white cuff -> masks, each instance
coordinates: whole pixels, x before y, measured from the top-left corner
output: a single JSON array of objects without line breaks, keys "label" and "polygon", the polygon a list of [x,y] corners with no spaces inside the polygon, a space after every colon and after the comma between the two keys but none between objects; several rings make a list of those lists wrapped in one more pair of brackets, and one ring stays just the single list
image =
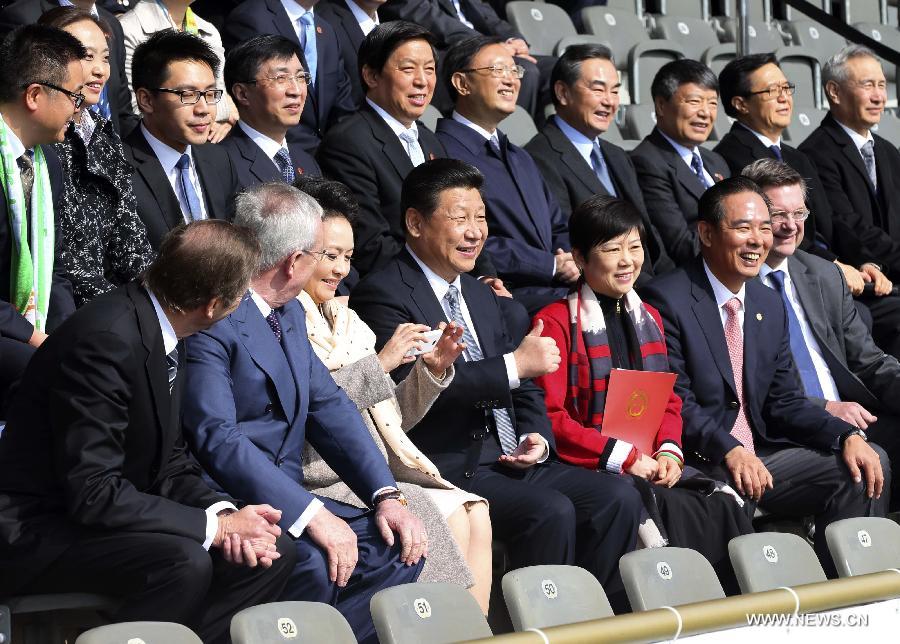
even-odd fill
[{"label": "white cuff", "polygon": [[230,510],[237,511],[237,509],[230,501],[221,501],[215,503],[205,510],[207,520],[206,527],[205,540],[203,543],[203,549],[209,550],[218,530],[218,513],[224,510]]},{"label": "white cuff", "polygon": [[506,368],[508,381],[510,390],[518,388],[521,383],[519,377],[518,372],[513,353],[508,353],[503,356]]},{"label": "white cuff", "polygon": [[627,441],[616,439],[616,443],[607,461],[606,470],[615,473],[623,473],[622,466],[627,459],[632,449],[633,445]]},{"label": "white cuff", "polygon": [[321,507],[324,507],[323,502],[316,498],[311,501],[307,507],[296,521],[292,524],[288,530],[289,534],[295,538],[299,538],[302,534],[306,527]]},{"label": "white cuff", "polygon": [[673,453],[679,457],[684,464],[684,456],[681,448],[675,443],[671,441],[665,441],[653,455],[654,459],[661,451],[667,451]]},{"label": "white cuff", "polygon": [[[536,462],[538,464],[546,462],[549,457],[550,451],[549,444],[547,440],[542,435],[540,437],[544,444],[544,451],[542,455]],[[523,434],[519,439],[519,445],[528,436]]]}]

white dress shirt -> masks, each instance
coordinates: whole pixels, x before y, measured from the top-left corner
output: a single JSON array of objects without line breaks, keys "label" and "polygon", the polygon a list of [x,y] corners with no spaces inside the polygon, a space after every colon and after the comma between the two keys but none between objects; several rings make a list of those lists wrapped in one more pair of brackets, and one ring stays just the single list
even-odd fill
[{"label": "white dress shirt", "polygon": [[[694,170],[691,164],[695,152],[699,153],[699,147],[688,148],[673,140],[660,129],[659,132],[673,147],[686,164],[693,174]],[[708,186],[714,185],[715,181],[708,171],[704,162],[703,170],[705,179]]]},{"label": "white dress shirt", "polygon": [[[176,166],[182,154],[159,140],[149,132],[142,122],[141,127],[142,132],[161,165],[181,208],[183,217],[186,222],[190,222],[190,209],[182,192],[179,179],[180,172]],[[190,180],[199,199],[202,219],[208,218],[203,191],[197,174],[195,161],[192,155],[192,149],[189,144],[184,153],[191,158],[189,173]]]},{"label": "white dress shirt", "polygon": [[373,30],[381,23],[376,10],[374,20],[370,15],[358,6],[354,0],[345,0],[345,2],[357,21],[364,35],[368,35]]},{"label": "white dress shirt", "polygon": [[380,106],[375,103],[370,99],[366,98],[368,104],[385,122],[396,135],[407,154],[411,157],[411,152],[409,148],[409,144],[400,137],[401,133],[411,132],[418,141],[418,131],[417,124],[414,120],[410,128],[408,128],[398,120],[391,115]]},{"label": "white dress shirt", "polygon": [[770,276],[773,271],[779,270],[784,272],[784,289],[792,308],[798,319],[803,337],[804,342],[808,348],[824,398],[828,401],[839,401],[840,399],[835,382],[825,361],[820,347],[814,335],[802,305],[798,297],[790,275],[788,259],[786,258],[777,266],[772,268],[765,264],[761,267],[760,276],[765,285],[776,290],[775,284]]},{"label": "white dress shirt", "polygon": [[727,302],[736,297],[740,303],[737,313],[739,325],[743,334],[745,307],[746,284],[743,284],[738,292],[734,293],[718,280],[712,272],[704,259],[703,263],[704,269],[712,287],[721,321],[724,330],[728,314],[724,307]]},{"label": "white dress shirt", "polygon": [[299,42],[303,42],[303,37],[300,31],[300,21],[301,17],[308,13],[314,17],[314,12],[312,8],[307,10],[303,7],[295,0],[281,0],[281,3],[285,10],[291,23]]},{"label": "white dress shirt", "polygon": [[[178,339],[175,331],[154,293],[148,290],[148,294],[155,311],[161,330],[166,355],[172,352],[178,344]],[[206,509],[206,522],[205,539],[203,543],[203,549],[209,550],[218,530],[218,513],[224,510],[238,511],[236,507],[229,501],[221,501],[215,503]]]},{"label": "white dress shirt", "polygon": [[861,151],[862,148],[867,142],[872,141],[874,142],[874,138],[871,131],[867,130],[865,138],[855,131],[847,127],[839,121],[835,120],[838,124],[848,135],[852,140],[857,149],[860,151],[860,155],[863,159]]},{"label": "white dress shirt", "polygon": [[280,171],[280,167],[274,160],[276,155],[282,148],[287,149],[287,143],[286,138],[279,143],[251,127],[242,120],[238,120],[238,125],[264,153],[267,157],[271,159],[276,168]]},{"label": "white dress shirt", "polygon": [[773,146],[781,147],[782,137],[780,136],[774,141],[770,139],[764,135],[754,130],[743,123],[738,122],[739,124],[754,135],[766,148],[770,148]]},{"label": "white dress shirt", "polygon": [[457,14],[457,18],[464,24],[471,29],[475,29],[473,23],[467,19],[462,10],[459,0],[451,0],[452,4],[453,4]]}]

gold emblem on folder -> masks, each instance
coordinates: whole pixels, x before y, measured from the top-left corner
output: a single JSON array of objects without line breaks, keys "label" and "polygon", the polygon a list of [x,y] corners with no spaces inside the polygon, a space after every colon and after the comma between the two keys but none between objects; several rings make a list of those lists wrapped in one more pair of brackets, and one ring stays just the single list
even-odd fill
[{"label": "gold emblem on folder", "polygon": [[630,418],[639,418],[644,414],[648,405],[648,395],[642,390],[638,389],[633,391],[629,398],[628,407],[627,405],[626,412]]}]

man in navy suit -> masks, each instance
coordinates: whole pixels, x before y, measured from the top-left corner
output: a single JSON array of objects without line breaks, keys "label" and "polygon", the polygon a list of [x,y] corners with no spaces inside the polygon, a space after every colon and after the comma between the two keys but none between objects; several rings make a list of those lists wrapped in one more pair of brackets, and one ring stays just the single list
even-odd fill
[{"label": "man in navy suit", "polygon": [[302,52],[294,42],[281,36],[261,35],[239,45],[230,51],[226,59],[224,74],[226,88],[240,111],[240,120],[220,145],[226,150],[237,173],[241,189],[260,183],[272,181],[282,181],[291,184],[298,175],[322,176],[318,164],[299,144],[288,142],[286,136],[288,131],[299,123],[306,101],[309,76],[300,62]]},{"label": "man in navy suit", "polygon": [[[494,535],[508,545],[511,568],[541,564],[578,564],[592,572],[608,592],[615,591],[618,558],[634,547],[641,504],[636,490],[623,477],[562,464],[557,459],[542,392],[530,379],[555,370],[559,363],[558,346],[541,335],[541,322],[520,343],[513,339],[499,296],[469,274],[487,236],[485,205],[480,197],[485,178],[475,167],[454,159],[436,159],[412,169],[404,183],[402,196],[407,246],[385,267],[365,277],[351,294],[350,304],[376,334],[379,349],[388,341],[399,323],[418,323],[433,326],[453,320],[463,327],[466,352],[455,361],[456,377],[409,435],[451,483],[489,499]],[[398,382],[406,376],[407,369],[402,366],[390,374]]]},{"label": "man in navy suit", "polygon": [[[282,596],[286,600],[318,601],[333,604],[346,616],[359,640],[371,644],[377,641],[369,611],[370,596],[386,587],[415,581],[422,567],[427,540],[422,523],[408,511],[383,456],[374,443],[354,403],[339,388],[308,342],[303,310],[296,297],[308,279],[323,250],[322,209],[311,197],[290,186],[274,183],[249,188],[236,199],[236,222],[256,231],[262,252],[251,289],[234,313],[188,343],[188,382],[183,412],[186,435],[205,470],[220,487],[247,500],[268,499],[282,511],[278,525],[294,539],[298,561]],[[370,511],[314,496],[303,488],[302,451],[307,440],[351,489],[374,510]]]},{"label": "man in navy suit", "polygon": [[683,440],[688,460],[701,469],[730,481],[741,493],[771,513],[801,517],[816,515],[815,547],[827,573],[835,572],[825,541],[825,527],[834,520],[859,516],[884,515],[890,492],[881,490],[890,477],[889,459],[879,446],[870,446],[859,429],[806,399],[792,355],[787,315],[781,297],[756,279],[773,243],[772,224],[766,196],[756,184],[743,176],[722,181],[705,192],[700,201],[698,231],[702,255],[689,265],[654,281],[644,290],[645,298],[658,308],[663,318],[671,368],[677,373],[676,391],[683,400]]},{"label": "man in navy suit", "polygon": [[307,105],[299,125],[288,130],[288,139],[299,144],[310,153],[314,154],[326,131],[341,118],[357,111],[352,98],[350,81],[344,66],[338,39],[335,28],[313,12],[318,0],[246,0],[228,15],[224,37],[225,49],[231,49],[241,42],[260,34],[275,34],[283,36],[298,44],[302,53],[301,62],[305,70],[311,74]]},{"label": "man in navy suit", "polygon": [[455,109],[451,119],[440,119],[435,132],[450,157],[462,160],[477,167],[485,177],[484,199],[487,210],[490,235],[485,244],[498,274],[516,298],[533,314],[545,305],[563,296],[578,277],[578,270],[572,260],[566,220],[555,197],[529,154],[513,144],[497,129],[502,120],[514,111],[523,71],[498,39],[478,36],[462,42],[449,51],[444,62],[444,81],[455,98]]},{"label": "man in navy suit", "polygon": [[365,97],[365,89],[359,78],[358,52],[364,38],[376,27],[380,24],[378,9],[387,0],[321,0],[316,8],[317,12],[336,29],[340,45],[345,68],[351,84],[354,103],[361,106]]}]

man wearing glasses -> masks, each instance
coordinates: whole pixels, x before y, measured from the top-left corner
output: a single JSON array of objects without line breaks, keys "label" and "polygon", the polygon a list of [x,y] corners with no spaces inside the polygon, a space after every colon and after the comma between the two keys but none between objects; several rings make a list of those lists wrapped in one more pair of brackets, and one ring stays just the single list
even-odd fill
[{"label": "man wearing glasses", "polygon": [[238,178],[226,151],[214,145],[205,145],[215,113],[215,105],[222,99],[223,91],[216,88],[215,77],[220,61],[214,52],[203,40],[187,32],[165,30],[155,34],[136,48],[133,58],[133,87],[142,118],[141,124],[124,141],[126,157],[135,169],[133,180],[138,214],[146,226],[150,243],[156,250],[167,232],[182,223],[206,219],[229,219],[230,198],[238,190]]},{"label": "man wearing glasses", "polygon": [[22,373],[35,349],[75,308],[70,284],[64,275],[59,257],[61,235],[55,235],[55,224],[58,199],[62,191],[62,172],[59,160],[48,144],[62,141],[67,127],[84,98],[80,93],[84,80],[81,61],[87,54],[79,41],[60,29],[33,25],[10,32],[0,48],[0,127],[0,161],[3,171],[0,175],[3,191],[0,201],[0,418],[4,417],[4,400],[9,387]]},{"label": "man wearing glasses", "polygon": [[305,71],[300,61],[301,51],[296,43],[284,37],[275,35],[259,35],[233,48],[227,56],[224,73],[226,88],[240,111],[240,120],[221,145],[226,149],[237,173],[241,189],[264,182],[281,181],[291,184],[298,175],[322,176],[318,164],[298,143],[288,142],[287,131],[299,123],[307,99],[310,74]]}]

